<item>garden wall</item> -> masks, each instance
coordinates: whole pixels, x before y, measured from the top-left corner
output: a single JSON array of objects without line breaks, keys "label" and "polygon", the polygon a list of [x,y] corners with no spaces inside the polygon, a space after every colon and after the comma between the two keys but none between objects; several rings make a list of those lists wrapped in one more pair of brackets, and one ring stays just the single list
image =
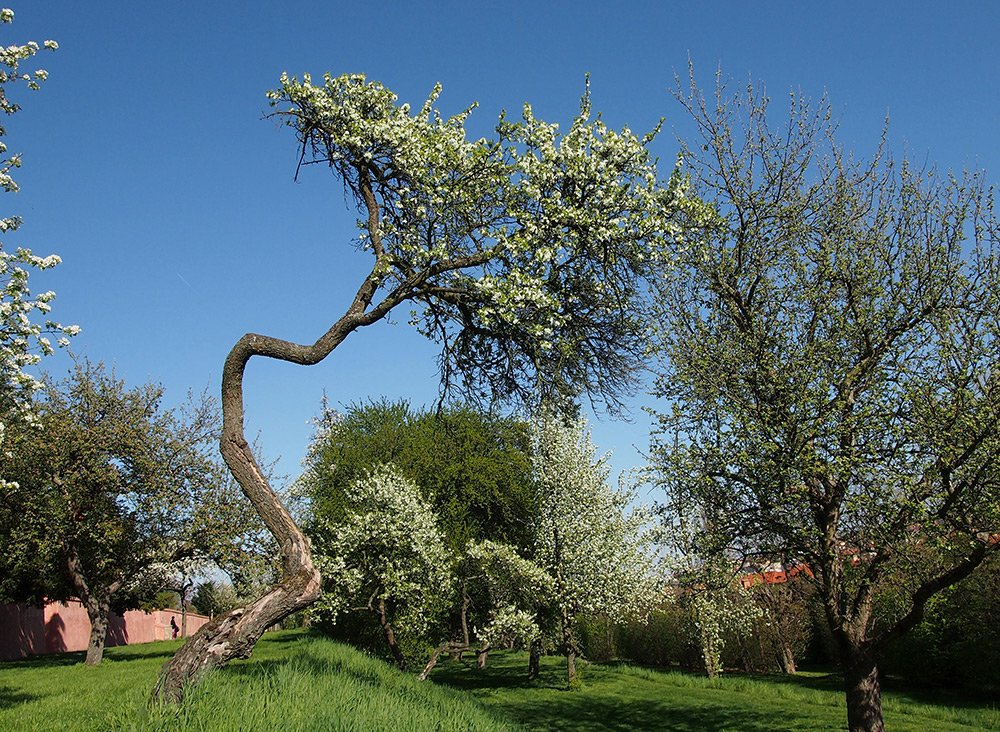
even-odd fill
[{"label": "garden wall", "polygon": [[[82,603],[76,599],[63,602],[49,602],[42,608],[19,604],[0,605],[0,660],[14,660],[33,655],[86,650],[89,642],[90,623]],[[171,617],[179,627],[183,626],[181,612],[172,608],[149,612],[133,610],[121,614],[113,613],[110,618],[106,646],[114,646],[141,643],[172,638]],[[187,634],[193,634],[210,619],[206,616],[188,612],[187,617]]]}]

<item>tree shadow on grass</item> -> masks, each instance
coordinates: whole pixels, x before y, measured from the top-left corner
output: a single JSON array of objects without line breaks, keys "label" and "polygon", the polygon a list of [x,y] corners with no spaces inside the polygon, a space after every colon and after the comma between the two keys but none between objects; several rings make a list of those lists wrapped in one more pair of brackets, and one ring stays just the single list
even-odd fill
[{"label": "tree shadow on grass", "polygon": [[19,689],[0,684],[0,710],[12,708],[16,705],[36,700],[42,698],[40,695],[29,693]]},{"label": "tree shadow on grass", "polygon": [[66,666],[82,663],[85,659],[85,652],[73,652],[69,653],[50,654],[35,656],[31,656],[20,660],[0,663],[0,672],[6,669],[17,669],[44,668]]}]

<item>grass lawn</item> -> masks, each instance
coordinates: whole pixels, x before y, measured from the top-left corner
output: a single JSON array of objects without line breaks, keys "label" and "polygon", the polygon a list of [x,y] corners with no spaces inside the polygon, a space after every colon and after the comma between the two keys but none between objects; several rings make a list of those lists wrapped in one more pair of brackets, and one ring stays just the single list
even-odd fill
[{"label": "grass lawn", "polygon": [[[442,663],[432,675],[433,681],[467,691],[492,709],[532,729],[588,731],[605,730],[670,730],[683,731],[728,730],[744,732],[784,730],[846,730],[846,708],[840,678],[823,673],[760,677],[727,676],[714,683],[701,676],[679,672],[664,672],[619,665],[583,665],[581,689],[566,692],[564,667],[559,657],[543,658],[541,677],[532,683],[526,680],[527,654],[491,655],[489,668],[478,672],[471,663]],[[887,729],[918,732],[946,732],[950,730],[1000,730],[1000,710],[994,705],[942,694],[915,694],[889,690],[882,696]]]},{"label": "grass lawn", "polygon": [[[361,730],[403,732],[407,730],[580,730],[833,730],[845,728],[844,703],[838,680],[815,673],[792,678],[726,678],[715,684],[697,676],[612,665],[583,665],[581,689],[566,692],[559,658],[544,658],[540,679],[527,682],[525,654],[494,654],[486,671],[477,671],[472,662],[441,662],[427,684],[345,646],[295,630],[265,635],[250,660],[237,662],[208,678],[178,710],[146,708],[146,701],[161,665],[180,644],[173,641],[110,649],[102,666],[91,670],[82,664],[83,654],[68,654],[0,664],[0,730],[219,730]],[[891,730],[938,731],[1000,728],[1000,713],[987,704],[893,693],[886,693],[886,722]]]}]

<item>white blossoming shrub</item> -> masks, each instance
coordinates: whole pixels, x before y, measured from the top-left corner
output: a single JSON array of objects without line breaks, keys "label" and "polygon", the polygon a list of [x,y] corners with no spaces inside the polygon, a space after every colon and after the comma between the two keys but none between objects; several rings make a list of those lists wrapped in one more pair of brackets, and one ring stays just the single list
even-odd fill
[{"label": "white blossoming shrub", "polygon": [[484,647],[525,647],[543,634],[537,620],[539,610],[551,602],[555,585],[553,578],[535,562],[524,558],[511,545],[486,540],[470,546],[465,556],[474,563],[486,585],[492,607],[484,627],[475,629],[475,635]]},{"label": "white blossoming shrub", "polygon": [[755,603],[751,593],[738,582],[732,582],[722,587],[705,586],[695,589],[691,601],[691,609],[698,641],[708,678],[716,678],[723,672],[722,655],[727,635],[734,635],[738,637],[747,636],[752,632],[755,621],[766,612]]},{"label": "white blossoming shrub", "polygon": [[533,640],[541,637],[541,630],[532,612],[508,605],[494,609],[491,613],[488,623],[481,629],[476,629],[476,634],[480,642],[484,647],[495,648],[508,648],[523,649],[528,647]]},{"label": "white blossoming shrub", "polygon": [[380,600],[390,605],[394,623],[417,635],[425,630],[431,617],[451,591],[450,557],[432,509],[421,496],[418,487],[391,466],[382,465],[348,486],[345,497],[345,519],[337,524],[321,518],[314,532],[316,561],[323,573],[327,591],[311,611],[333,622],[339,614],[352,609],[376,611]]},{"label": "white blossoming shrub", "polygon": [[[26,248],[11,248],[5,243],[6,236],[19,228],[22,220],[16,216],[2,216],[0,220],[0,303],[0,451],[3,451],[4,423],[13,417],[30,418],[30,396],[42,386],[38,378],[26,370],[54,350],[49,336],[56,335],[58,345],[68,345],[67,336],[75,335],[79,329],[75,326],[63,326],[47,317],[55,294],[51,291],[33,295],[29,287],[29,271],[52,268],[60,262],[59,256],[38,257]],[[55,41],[45,41],[43,45],[30,41],[22,45],[0,46],[0,111],[8,115],[16,113],[21,107],[8,97],[7,90],[12,84],[22,84],[35,91],[47,77],[47,72],[40,68],[31,73],[20,70],[21,64],[37,54],[41,48],[52,50],[57,48]],[[19,188],[11,173],[22,164],[19,153],[0,158],[0,188],[8,192],[16,192]],[[0,22],[10,24],[15,16],[10,9],[1,9]],[[0,139],[0,157],[7,154],[7,145]],[[0,125],[0,138],[6,136],[6,129]]]}]

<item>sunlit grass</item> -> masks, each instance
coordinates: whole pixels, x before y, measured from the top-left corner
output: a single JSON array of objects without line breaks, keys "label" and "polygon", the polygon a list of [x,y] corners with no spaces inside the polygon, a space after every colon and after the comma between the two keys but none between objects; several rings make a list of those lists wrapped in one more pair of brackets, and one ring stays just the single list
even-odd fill
[{"label": "sunlit grass", "polygon": [[385,663],[337,643],[292,632],[269,634],[261,641],[250,660],[237,662],[206,679],[186,700],[180,709],[163,708],[148,710],[146,702],[161,665],[179,645],[175,641],[109,650],[106,662],[94,670],[83,666],[81,653],[0,666],[0,729],[5,730],[254,730],[342,730],[382,732],[388,730],[508,730],[518,728],[489,713],[478,702],[458,692],[418,681],[411,675],[403,675]]},{"label": "sunlit grass", "polygon": [[[561,658],[544,658],[539,679],[526,679],[527,656],[514,653],[494,653],[486,670],[476,670],[473,656],[462,662],[442,661],[427,684],[346,646],[298,631],[267,634],[249,660],[236,662],[205,680],[186,700],[181,709],[147,707],[148,696],[160,668],[180,642],[163,642],[108,650],[105,663],[94,669],[84,667],[82,653],[0,664],[0,730],[134,730],[138,731],[351,730],[403,732],[409,730],[665,730],[694,731],[835,730],[847,727],[839,678],[823,673],[765,677],[729,675],[714,683],[698,675],[618,665],[582,664],[582,686],[567,692]],[[1000,728],[1000,713],[988,703],[964,700],[960,697],[888,691],[883,698],[888,729],[918,732]]]}]

